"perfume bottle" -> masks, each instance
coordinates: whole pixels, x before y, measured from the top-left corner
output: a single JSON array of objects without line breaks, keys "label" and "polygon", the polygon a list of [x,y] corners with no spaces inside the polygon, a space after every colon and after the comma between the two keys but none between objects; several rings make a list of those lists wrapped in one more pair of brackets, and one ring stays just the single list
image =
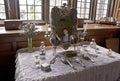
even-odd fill
[{"label": "perfume bottle", "polygon": [[111,56],[112,54],[112,49],[109,49],[107,55],[107,56]]},{"label": "perfume bottle", "polygon": [[35,55],[34,58],[35,66],[36,68],[40,68],[40,60],[38,55]]},{"label": "perfume bottle", "polygon": [[94,38],[93,37],[90,43],[90,47],[94,49],[96,49],[96,43]]},{"label": "perfume bottle", "polygon": [[40,51],[40,58],[45,59],[46,49],[46,47],[43,40],[41,43],[40,49],[39,47]]}]

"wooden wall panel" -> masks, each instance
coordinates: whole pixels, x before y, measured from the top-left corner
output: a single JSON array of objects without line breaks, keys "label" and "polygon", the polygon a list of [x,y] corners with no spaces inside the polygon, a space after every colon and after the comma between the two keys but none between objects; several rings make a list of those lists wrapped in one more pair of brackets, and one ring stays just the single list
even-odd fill
[{"label": "wooden wall panel", "polygon": [[23,48],[27,47],[27,42],[18,42],[16,45],[17,49]]},{"label": "wooden wall panel", "polygon": [[117,37],[117,33],[118,35],[117,31],[118,33],[120,30],[116,29],[108,29],[106,30],[101,29],[97,30],[88,30],[88,33],[86,39],[87,41],[91,41],[92,38],[95,38],[98,45],[100,45],[104,47],[105,47],[105,40],[109,38],[116,37]]},{"label": "wooden wall panel", "polygon": [[10,51],[13,50],[12,47],[12,43],[11,42],[7,42],[7,43],[0,44],[0,52],[4,51],[2,52],[6,51]]}]

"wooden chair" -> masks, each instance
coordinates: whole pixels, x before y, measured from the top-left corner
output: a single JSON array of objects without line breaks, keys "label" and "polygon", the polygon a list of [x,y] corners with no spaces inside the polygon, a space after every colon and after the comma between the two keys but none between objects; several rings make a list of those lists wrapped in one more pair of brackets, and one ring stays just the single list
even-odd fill
[{"label": "wooden chair", "polygon": [[111,49],[116,52],[119,53],[119,38],[110,38],[105,40],[106,44],[106,47]]}]

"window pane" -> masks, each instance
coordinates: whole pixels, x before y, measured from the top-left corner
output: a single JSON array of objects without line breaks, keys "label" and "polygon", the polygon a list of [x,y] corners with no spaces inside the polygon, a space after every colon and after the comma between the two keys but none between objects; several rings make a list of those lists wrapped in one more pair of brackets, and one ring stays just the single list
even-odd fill
[{"label": "window pane", "polygon": [[35,16],[35,20],[39,20],[43,18],[41,18],[41,13],[36,13]]},{"label": "window pane", "polygon": [[64,4],[62,3],[67,3],[68,0],[50,0],[50,11],[51,13],[51,8],[52,10],[53,6],[57,6],[60,7]]},{"label": "window pane", "polygon": [[61,0],[56,0],[55,3],[56,6],[61,6],[62,4],[61,5]]},{"label": "window pane", "polygon": [[0,19],[6,19],[6,14],[4,13],[0,13]]},{"label": "window pane", "polygon": [[0,4],[4,4],[4,0],[0,0]]},{"label": "window pane", "polygon": [[4,5],[0,5],[0,12],[5,12],[5,8]]},{"label": "window pane", "polygon": [[101,10],[97,10],[97,14],[102,14],[104,12]]},{"label": "window pane", "polygon": [[98,4],[97,5],[97,9],[100,9],[100,6],[102,5]]},{"label": "window pane", "polygon": [[108,7],[108,5],[104,5],[104,9],[107,9]]},{"label": "window pane", "polygon": [[4,0],[0,0],[0,19],[6,19],[5,8]]},{"label": "window pane", "polygon": [[41,6],[35,6],[35,12],[42,12]]},{"label": "window pane", "polygon": [[85,4],[83,3],[81,3],[81,7],[84,8],[85,6]]},{"label": "window pane", "polygon": [[105,10],[103,10],[103,14],[106,14],[108,12]]},{"label": "window pane", "polygon": [[80,16],[81,15],[77,14],[77,17],[80,18]]},{"label": "window pane", "polygon": [[57,0],[50,0],[50,6],[55,6],[55,1]]},{"label": "window pane", "polygon": [[89,18],[89,15],[85,15],[85,18]]},{"label": "window pane", "polygon": [[77,0],[78,4],[77,2],[77,14],[81,15],[76,17],[80,18],[89,19],[90,8],[91,0]]},{"label": "window pane", "polygon": [[77,7],[81,7],[80,2],[77,2]]},{"label": "window pane", "polygon": [[81,18],[86,18],[84,16],[86,15],[81,15]]},{"label": "window pane", "polygon": [[103,17],[106,17],[107,15],[108,4],[108,0],[98,0],[97,5],[96,16],[96,20],[98,20]]},{"label": "window pane", "polygon": [[20,19],[25,20],[27,20],[27,14],[25,13],[20,13]]},{"label": "window pane", "polygon": [[89,14],[89,9],[86,9],[86,14]]},{"label": "window pane", "polygon": [[19,0],[19,4],[26,4],[26,0]]},{"label": "window pane", "polygon": [[77,8],[77,12],[79,15],[80,11],[79,8]]},{"label": "window pane", "polygon": [[86,3],[86,8],[90,8],[90,3]]},{"label": "window pane", "polygon": [[97,16],[96,14],[96,20],[100,19],[98,14]]},{"label": "window pane", "polygon": [[90,0],[87,0],[87,2],[90,2]]},{"label": "window pane", "polygon": [[81,13],[84,13],[85,11],[85,9],[81,9]]},{"label": "window pane", "polygon": [[34,13],[28,13],[28,20],[34,20],[35,17],[33,16],[35,16]]},{"label": "window pane", "polygon": [[103,14],[103,17],[106,17],[106,14]]},{"label": "window pane", "polygon": [[[37,20],[41,20],[42,19],[41,17],[42,17],[42,14],[41,14],[42,13],[42,4],[41,4],[42,3],[42,0],[19,0],[19,4],[20,5],[19,8],[20,8],[20,19],[22,19],[22,20],[36,20],[37,19]],[[39,16],[37,16],[39,11]],[[20,3],[22,3],[20,4]],[[22,5],[21,5],[22,4]],[[37,14],[37,15],[36,14]],[[40,16],[40,17],[39,17]]]},{"label": "window pane", "polygon": [[28,12],[34,12],[34,6],[28,6]]},{"label": "window pane", "polygon": [[98,3],[104,4],[108,4],[108,0],[98,0],[99,1],[96,3],[100,4]]},{"label": "window pane", "polygon": [[41,3],[41,0],[35,0],[35,5],[41,5],[42,1]]},{"label": "window pane", "polygon": [[62,3],[62,4],[65,3],[67,4],[67,1],[65,0],[66,1],[63,0]]},{"label": "window pane", "polygon": [[26,7],[27,6],[20,6],[20,12],[27,12]]},{"label": "window pane", "polygon": [[34,0],[27,0],[27,4],[30,5],[34,5]]},{"label": "window pane", "polygon": [[105,3],[108,4],[108,0],[105,0]]},{"label": "window pane", "polygon": [[86,0],[80,0],[84,3]]}]

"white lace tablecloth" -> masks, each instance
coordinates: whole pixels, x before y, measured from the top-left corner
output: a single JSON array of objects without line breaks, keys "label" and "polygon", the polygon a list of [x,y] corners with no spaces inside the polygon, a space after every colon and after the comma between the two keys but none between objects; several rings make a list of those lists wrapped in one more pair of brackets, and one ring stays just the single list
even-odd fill
[{"label": "white lace tablecloth", "polygon": [[[80,56],[79,57],[82,62],[83,63],[85,67],[83,67],[81,63],[71,62],[76,69],[77,70],[75,70],[68,65],[67,65],[60,61],[59,57],[54,64],[51,64],[51,71],[49,72],[45,72],[40,69],[35,67],[34,59],[34,55],[39,54],[39,52],[36,47],[36,51],[29,53],[24,51],[26,50],[22,49],[17,52],[16,61],[16,65],[15,80],[18,81],[120,81],[120,55],[114,52],[112,52],[112,56],[107,56],[108,49],[103,48],[99,46],[98,46],[100,53],[98,53],[93,49],[88,46],[87,49],[89,50],[86,50],[89,55],[91,55],[91,59],[94,60],[94,64],[92,61],[88,60],[85,59]],[[49,48],[47,48],[46,55],[46,59],[40,61],[41,65],[43,63],[49,63],[52,58],[54,57],[53,54],[53,49]],[[85,53],[84,50],[82,54],[80,53],[77,55],[81,55]],[[57,52],[62,51],[61,49],[59,50],[57,50]],[[97,55],[94,57],[92,57],[92,55]],[[75,58],[74,56],[73,60]],[[71,49],[73,48],[68,48]]]}]

